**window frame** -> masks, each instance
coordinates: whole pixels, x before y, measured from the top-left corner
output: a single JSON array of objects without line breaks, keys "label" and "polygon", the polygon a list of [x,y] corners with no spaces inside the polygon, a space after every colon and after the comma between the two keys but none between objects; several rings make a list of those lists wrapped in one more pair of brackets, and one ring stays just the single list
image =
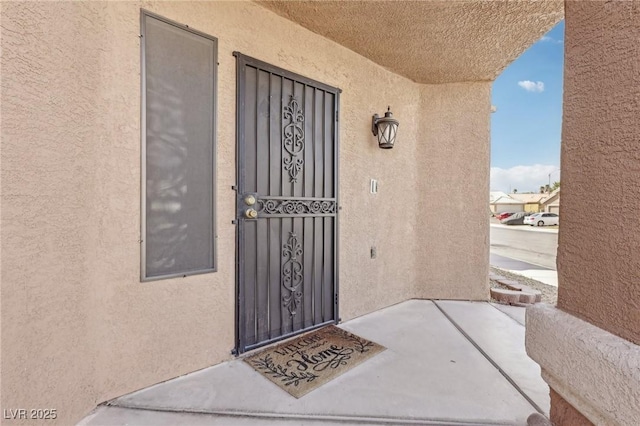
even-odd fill
[{"label": "window frame", "polygon": [[[140,123],[141,137],[140,141],[141,145],[141,188],[140,206],[141,210],[140,223],[140,282],[146,282],[204,274],[217,272],[218,268],[217,231],[217,210],[216,206],[217,188],[217,108],[218,88],[217,84],[218,78],[218,38],[192,28],[144,9],[140,9],[140,70],[141,110]],[[146,185],[147,175],[147,116],[146,111],[147,107],[146,60],[146,18],[153,18],[172,26],[210,40],[213,42],[213,76],[212,135],[211,141],[212,147],[212,156],[211,160],[212,172],[211,198],[212,202],[212,236],[212,267],[208,268],[160,275],[147,276],[146,260],[147,244],[146,240],[147,232],[147,211],[146,207],[147,189]]]}]

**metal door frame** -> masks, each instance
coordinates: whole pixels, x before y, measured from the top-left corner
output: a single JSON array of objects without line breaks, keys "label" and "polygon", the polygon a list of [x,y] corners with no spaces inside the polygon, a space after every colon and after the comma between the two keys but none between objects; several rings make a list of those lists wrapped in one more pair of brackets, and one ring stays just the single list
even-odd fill
[{"label": "metal door frame", "polygon": [[[231,353],[236,355],[315,329],[331,324],[336,324],[340,322],[339,309],[339,213],[341,209],[339,201],[339,118],[340,94],[342,90],[264,62],[234,50],[233,54],[236,58],[236,185],[231,188],[236,191],[235,212],[236,237],[235,256],[235,347]],[[334,190],[337,208],[334,227],[333,291],[334,309],[334,319],[312,327],[283,335],[252,345],[246,345],[241,330],[244,330],[244,312],[245,302],[241,284],[244,278],[244,272],[241,263],[241,255],[243,251],[244,229],[238,214],[238,194],[242,194],[245,188],[244,176],[245,168],[242,159],[244,154],[245,134],[245,95],[244,74],[246,65],[315,87],[334,94],[335,123],[334,130]]]}]

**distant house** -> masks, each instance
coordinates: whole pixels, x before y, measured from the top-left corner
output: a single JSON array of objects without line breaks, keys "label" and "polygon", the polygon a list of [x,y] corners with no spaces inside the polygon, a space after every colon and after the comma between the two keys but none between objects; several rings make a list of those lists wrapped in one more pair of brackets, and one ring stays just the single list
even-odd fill
[{"label": "distant house", "polygon": [[549,194],[545,194],[547,197],[541,200],[541,211],[550,212],[559,214],[560,198],[560,188],[558,188]]},{"label": "distant house", "polygon": [[504,193],[506,192],[498,191],[491,191],[489,195],[489,199],[490,203],[492,203],[496,200],[502,197],[508,197],[508,194]]},{"label": "distant house", "polygon": [[500,191],[492,191],[489,198],[490,204],[490,209],[492,213],[514,212],[518,212],[523,211],[525,204],[524,202],[511,197],[510,195]]},{"label": "distant house", "polygon": [[529,212],[536,213],[542,211],[542,206],[541,201],[550,196],[546,193],[515,193],[513,194],[509,194],[509,197],[524,203],[524,211]]}]

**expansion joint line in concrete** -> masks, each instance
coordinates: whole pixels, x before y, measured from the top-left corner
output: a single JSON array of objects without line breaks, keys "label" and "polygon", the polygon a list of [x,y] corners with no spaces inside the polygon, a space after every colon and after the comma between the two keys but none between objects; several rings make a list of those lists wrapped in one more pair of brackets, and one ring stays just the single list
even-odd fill
[{"label": "expansion joint line in concrete", "polygon": [[497,369],[500,373],[535,409],[537,411],[541,414],[546,417],[545,413],[519,386],[481,347],[455,322],[435,300],[431,300],[438,309],[452,324],[493,366]]},{"label": "expansion joint line in concrete", "polygon": [[489,305],[493,307],[496,311],[500,312],[500,313],[513,321],[517,324],[524,327],[525,325],[525,324],[518,321],[518,320],[507,313],[501,310],[494,305],[494,303],[489,303]]},{"label": "expansion joint line in concrete", "polygon": [[227,410],[176,409],[172,408],[139,406],[118,403],[116,404],[107,404],[106,406],[115,408],[177,414],[206,415],[224,417],[234,417],[252,419],[265,419],[274,420],[278,419],[292,421],[332,422],[350,424],[376,424],[387,425],[391,424],[404,425],[427,425],[450,426],[506,426],[510,424],[502,423],[488,422],[480,420],[456,420],[432,418],[415,418],[359,416],[310,414],[276,413]]}]

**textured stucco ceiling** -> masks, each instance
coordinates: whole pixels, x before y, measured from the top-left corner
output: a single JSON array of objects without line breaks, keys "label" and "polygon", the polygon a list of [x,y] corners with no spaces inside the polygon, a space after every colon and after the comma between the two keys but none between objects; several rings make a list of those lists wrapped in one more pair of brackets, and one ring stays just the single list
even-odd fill
[{"label": "textured stucco ceiling", "polygon": [[259,0],[259,4],[374,61],[387,69],[421,83],[436,83],[492,80],[512,61],[563,18],[563,0],[443,0],[421,1],[287,1]]}]

